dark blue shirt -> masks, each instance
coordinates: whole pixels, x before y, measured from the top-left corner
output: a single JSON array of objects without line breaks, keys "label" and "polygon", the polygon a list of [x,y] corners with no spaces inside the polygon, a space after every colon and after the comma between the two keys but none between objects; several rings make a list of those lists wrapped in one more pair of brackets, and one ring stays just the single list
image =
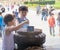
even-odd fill
[{"label": "dark blue shirt", "polygon": [[[28,20],[25,16],[22,20],[22,18],[18,18],[18,22],[20,23],[26,20]],[[24,24],[22,28],[27,28],[29,25],[30,24]]]}]

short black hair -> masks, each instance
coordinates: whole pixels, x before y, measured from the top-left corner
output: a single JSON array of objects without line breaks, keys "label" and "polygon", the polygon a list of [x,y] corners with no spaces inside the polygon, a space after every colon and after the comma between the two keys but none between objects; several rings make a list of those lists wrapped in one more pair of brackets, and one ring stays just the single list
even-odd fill
[{"label": "short black hair", "polygon": [[28,11],[28,7],[24,6],[20,6],[19,8],[19,12],[22,11]]},{"label": "short black hair", "polygon": [[4,21],[7,26],[8,22],[12,21],[14,18],[15,17],[11,14],[6,14],[4,17]]}]

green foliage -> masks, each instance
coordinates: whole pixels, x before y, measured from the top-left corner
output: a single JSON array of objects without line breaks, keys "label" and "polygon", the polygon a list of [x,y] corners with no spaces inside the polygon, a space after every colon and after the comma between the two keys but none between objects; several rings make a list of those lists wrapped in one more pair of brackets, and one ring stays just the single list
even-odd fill
[{"label": "green foliage", "polygon": [[[35,7],[39,4],[42,6],[46,5],[44,3],[43,4],[39,2],[39,3],[37,4],[37,1],[35,3],[25,2],[26,5],[28,5],[29,7]],[[60,0],[55,0],[55,4],[51,4],[54,5],[55,8],[60,9]],[[45,0],[45,1],[48,1],[48,0]],[[32,4],[34,5],[32,6]],[[29,6],[30,5],[30,6]]]},{"label": "green foliage", "polygon": [[51,4],[55,4],[55,1],[43,1],[37,2],[39,1],[35,2],[24,2],[24,4],[37,4],[44,5],[48,3]]}]

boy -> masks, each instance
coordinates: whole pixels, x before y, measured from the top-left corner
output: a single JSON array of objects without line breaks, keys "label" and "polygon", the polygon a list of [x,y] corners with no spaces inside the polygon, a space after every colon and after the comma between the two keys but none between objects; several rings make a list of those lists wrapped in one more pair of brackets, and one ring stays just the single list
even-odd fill
[{"label": "boy", "polygon": [[[26,16],[28,12],[28,8],[25,6],[20,6],[19,9],[19,18],[17,18],[19,23],[24,22],[22,21],[28,20],[26,17]],[[27,28],[29,25],[29,23],[25,24],[24,24],[22,28]]]},{"label": "boy", "polygon": [[48,20],[48,22],[50,30],[50,34],[54,36],[55,36],[54,32],[55,32],[54,28],[55,24],[55,20],[54,15],[52,12]]},{"label": "boy", "polygon": [[5,30],[5,31],[3,35],[3,48],[1,49],[6,50],[14,50],[14,37],[13,39],[14,35],[12,34],[14,34],[16,30],[20,29],[25,23],[28,23],[28,20],[25,21],[20,23],[19,25],[15,26],[15,19],[13,15],[9,14],[7,14],[6,16],[5,14],[4,21],[6,25]]},{"label": "boy", "polygon": [[42,18],[41,19],[45,21],[47,20],[48,14],[48,9],[45,7],[43,7],[42,12]]}]

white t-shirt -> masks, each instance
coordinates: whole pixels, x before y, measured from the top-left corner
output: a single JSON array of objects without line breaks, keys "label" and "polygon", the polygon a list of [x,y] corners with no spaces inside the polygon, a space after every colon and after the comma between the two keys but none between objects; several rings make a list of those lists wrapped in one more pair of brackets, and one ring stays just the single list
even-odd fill
[{"label": "white t-shirt", "polygon": [[2,50],[14,50],[14,35],[15,31],[13,31],[9,34],[11,35],[6,35],[5,30],[2,36],[2,41],[3,39],[2,44]]}]

